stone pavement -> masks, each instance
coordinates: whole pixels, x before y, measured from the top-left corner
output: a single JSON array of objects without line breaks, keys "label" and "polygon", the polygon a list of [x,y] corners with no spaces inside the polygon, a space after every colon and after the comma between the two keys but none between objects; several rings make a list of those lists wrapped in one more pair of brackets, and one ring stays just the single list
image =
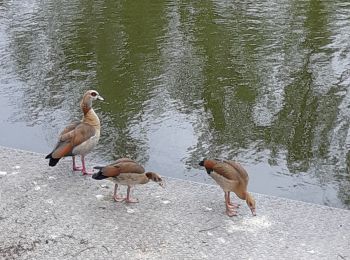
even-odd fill
[{"label": "stone pavement", "polygon": [[155,183],[138,186],[133,193],[141,202],[136,204],[115,203],[112,199],[113,184],[108,181],[97,181],[70,170],[72,159],[63,159],[55,168],[50,168],[44,155],[30,152],[0,147],[0,259],[198,259],[350,259],[350,211],[258,194],[254,194],[257,202],[257,216],[253,217],[243,201],[237,217],[229,218],[224,213],[224,194],[217,186],[202,184],[175,179],[165,178],[167,188],[163,189]]}]

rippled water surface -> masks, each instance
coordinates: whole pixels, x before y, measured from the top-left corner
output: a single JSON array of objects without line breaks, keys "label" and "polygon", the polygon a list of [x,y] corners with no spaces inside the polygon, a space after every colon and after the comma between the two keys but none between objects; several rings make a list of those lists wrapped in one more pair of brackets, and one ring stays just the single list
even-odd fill
[{"label": "rippled water surface", "polygon": [[240,161],[250,171],[250,191],[345,208],[350,208],[350,181],[348,152],[350,141],[350,2],[345,0],[323,1],[308,0],[236,1],[138,1],[107,1],[52,0],[0,1],[0,145],[46,153],[50,151],[64,125],[80,117],[79,102],[86,89],[97,89],[106,101],[94,105],[102,123],[102,136],[97,149],[87,157],[89,161],[108,163],[121,156],[130,156],[145,164],[146,168],[168,176],[209,183],[213,182],[197,164],[204,157],[223,157]]}]

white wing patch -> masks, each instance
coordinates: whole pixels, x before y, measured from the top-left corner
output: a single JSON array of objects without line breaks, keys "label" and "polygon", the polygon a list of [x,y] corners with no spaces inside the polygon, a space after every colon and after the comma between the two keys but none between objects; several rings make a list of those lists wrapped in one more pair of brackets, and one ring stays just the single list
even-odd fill
[{"label": "white wing patch", "polygon": [[99,131],[98,134],[95,135],[91,137],[86,141],[75,147],[72,152],[75,155],[85,155],[91,151],[97,144],[99,140],[100,134],[99,136]]}]

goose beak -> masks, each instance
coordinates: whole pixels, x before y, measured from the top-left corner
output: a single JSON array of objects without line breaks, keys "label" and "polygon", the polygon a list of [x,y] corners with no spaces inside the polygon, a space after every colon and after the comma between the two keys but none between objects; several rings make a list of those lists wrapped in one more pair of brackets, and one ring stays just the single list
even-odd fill
[{"label": "goose beak", "polygon": [[256,216],[256,212],[255,208],[251,208],[252,215],[255,216]]},{"label": "goose beak", "polygon": [[99,95],[98,94],[97,99],[103,101],[105,99],[101,96]]}]

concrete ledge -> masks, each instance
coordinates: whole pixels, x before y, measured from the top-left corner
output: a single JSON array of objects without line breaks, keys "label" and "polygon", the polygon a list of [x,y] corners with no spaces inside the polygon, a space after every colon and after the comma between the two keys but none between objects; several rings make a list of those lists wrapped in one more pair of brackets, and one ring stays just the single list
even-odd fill
[{"label": "concrete ledge", "polygon": [[224,213],[224,202],[223,193],[219,187],[166,178],[167,188],[163,189],[154,183],[140,186],[133,192],[141,203],[129,205],[112,201],[113,184],[107,181],[96,181],[88,177],[84,177],[70,170],[71,163],[69,159],[61,161],[56,167],[50,169],[43,155],[24,151],[0,147],[0,259],[197,259],[350,259],[350,211],[257,194],[253,194],[257,201],[257,216],[253,217],[245,203],[241,206],[238,217],[229,218]]}]

